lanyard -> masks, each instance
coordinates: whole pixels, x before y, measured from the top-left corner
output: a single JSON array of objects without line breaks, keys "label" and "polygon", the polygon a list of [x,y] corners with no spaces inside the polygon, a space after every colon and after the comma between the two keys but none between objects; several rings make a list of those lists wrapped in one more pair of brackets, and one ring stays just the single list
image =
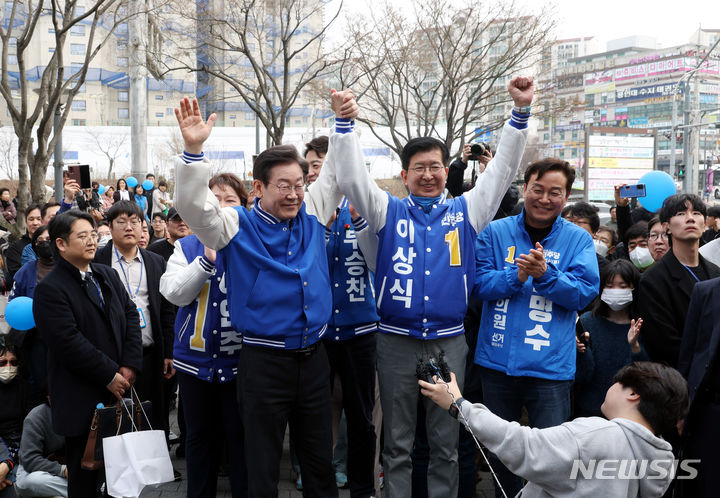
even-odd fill
[{"label": "lanyard", "polygon": [[127,286],[128,294],[133,301],[137,296],[140,288],[143,275],[143,271],[144,265],[139,247],[137,255],[140,261],[140,275],[137,287],[134,294],[132,293],[129,279],[128,275],[130,270],[130,266],[128,263],[128,274],[126,274],[119,252],[118,253],[117,248],[113,247],[117,258],[118,263],[120,267]]},{"label": "lanyard", "polygon": [[683,265],[690,273],[695,279],[698,282],[700,282],[700,280],[694,272],[687,266],[683,264]]}]

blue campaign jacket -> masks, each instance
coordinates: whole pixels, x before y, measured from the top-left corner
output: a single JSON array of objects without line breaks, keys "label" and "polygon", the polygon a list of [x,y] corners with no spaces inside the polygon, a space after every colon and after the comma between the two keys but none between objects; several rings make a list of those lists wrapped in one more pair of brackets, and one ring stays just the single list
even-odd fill
[{"label": "blue campaign jacket", "polygon": [[[216,379],[221,383],[231,381],[237,375],[237,363],[242,344],[242,335],[232,327],[229,315],[224,264],[222,254],[218,252],[215,264],[215,271],[207,280],[197,298],[189,305],[180,307],[176,316],[174,332],[174,368],[194,376],[201,380],[211,382]],[[196,258],[204,257],[204,247],[194,234],[179,240],[184,255],[188,263],[192,263]]]},{"label": "blue campaign jacket", "polygon": [[494,221],[478,236],[476,244],[476,276],[473,294],[484,301],[474,363],[515,376],[526,376],[556,380],[569,380],[574,378],[576,360],[575,325],[578,310],[585,308],[599,293],[599,270],[592,238],[588,232],[558,216],[548,235],[542,242],[548,271],[537,281],[530,276],[524,284],[517,278],[517,267],[513,261],[521,254],[528,254],[532,243],[524,226],[524,211],[519,215]]},{"label": "blue campaign jacket", "polygon": [[474,243],[477,234],[468,219],[466,199],[462,197],[447,199],[443,195],[438,203],[434,204],[428,216],[409,196],[402,200],[389,196],[386,224],[380,231],[375,286],[379,290],[377,301],[381,319],[379,329],[383,333],[399,334],[427,340],[464,334],[463,320],[466,313],[468,299],[475,273]]},{"label": "blue campaign jacket", "polygon": [[257,200],[254,209],[248,212],[244,207],[238,207],[239,231],[220,252],[224,258],[231,320],[234,328],[242,332],[245,345],[290,349],[305,348],[317,342],[326,332],[332,305],[325,242],[325,228],[315,217],[306,213],[304,203],[294,219],[282,221],[262,210]]},{"label": "blue campaign jacket", "polygon": [[32,260],[27,262],[26,262],[14,276],[13,286],[8,297],[8,301],[20,296],[33,297],[35,288],[37,284],[37,260]]},{"label": "blue campaign jacket", "polygon": [[343,199],[339,212],[328,234],[327,251],[331,288],[333,296],[333,311],[328,325],[330,331],[326,339],[341,341],[372,332],[377,330],[378,315],[371,280],[371,274],[367,267],[364,256],[358,246],[355,230],[367,229],[367,222],[361,218],[352,220],[347,199]]}]

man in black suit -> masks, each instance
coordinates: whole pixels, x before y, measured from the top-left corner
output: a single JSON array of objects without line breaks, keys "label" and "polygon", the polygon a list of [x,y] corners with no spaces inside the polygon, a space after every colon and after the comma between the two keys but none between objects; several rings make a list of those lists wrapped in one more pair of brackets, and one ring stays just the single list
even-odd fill
[{"label": "man in black suit", "polygon": [[717,495],[718,479],[716,473],[720,466],[720,454],[717,450],[720,440],[720,369],[718,354],[720,347],[720,277],[696,284],[692,293],[679,356],[678,369],[687,379],[691,404],[689,412],[684,422],[683,437],[684,458],[701,460],[696,466],[699,472],[695,479],[682,481],[684,497],[709,497]]},{"label": "man in black suit", "polygon": [[110,266],[115,270],[139,317],[142,339],[142,374],[138,376],[136,388],[140,397],[151,401],[153,409],[152,419],[154,428],[168,430],[166,405],[163,401],[163,377],[170,378],[175,373],[172,364],[174,317],[174,307],[159,292],[160,279],[166,268],[166,262],[162,257],[138,247],[138,242],[141,236],[141,223],[143,219],[143,212],[136,203],[129,201],[118,201],[108,210],[107,215],[111,230],[112,240],[102,249],[97,252],[94,262]]},{"label": "man in black suit", "polygon": [[134,381],[142,366],[142,345],[137,312],[115,272],[105,266],[92,263],[97,247],[97,235],[94,221],[89,214],[72,210],[55,217],[49,226],[50,238],[57,251],[56,266],[37,286],[34,296],[33,311],[38,331],[48,348],[49,386],[54,431],[66,437],[69,498],[95,497],[99,471],[86,471],[81,468],[81,459],[87,440],[94,409],[99,402],[109,405],[121,397]]},{"label": "man in black suit", "polygon": [[638,291],[639,315],[643,319],[642,340],[651,360],[666,363],[671,366],[676,367],[691,294],[696,283],[720,276],[720,268],[703,258],[698,252],[700,239],[705,227],[706,206],[698,196],[690,194],[678,194],[669,197],[665,200],[659,214],[660,220],[667,231],[670,249],[663,257],[644,272]]}]

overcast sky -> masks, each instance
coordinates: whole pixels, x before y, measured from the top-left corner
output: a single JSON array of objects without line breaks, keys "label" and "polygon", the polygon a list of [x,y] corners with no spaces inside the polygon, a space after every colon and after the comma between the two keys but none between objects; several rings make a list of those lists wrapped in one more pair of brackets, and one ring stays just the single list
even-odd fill
[{"label": "overcast sky", "polygon": [[557,10],[560,19],[558,37],[565,38],[588,35],[593,35],[604,41],[634,35],[653,36],[663,48],[688,42],[692,34],[702,22],[702,27],[709,29],[720,29],[720,2],[712,0],[685,0],[677,1],[659,0],[655,1],[641,0],[604,0],[596,2],[589,2],[574,0],[556,0]]},{"label": "overcast sky", "polygon": [[[603,41],[601,49],[605,47],[604,42],[614,39],[634,35],[654,36],[661,47],[668,47],[688,42],[692,34],[702,21],[703,28],[720,29],[720,0],[681,0],[677,1],[661,0],[600,0],[591,2],[587,0],[554,0],[558,17],[558,38],[571,38],[583,36],[594,36]],[[345,0],[343,10],[347,14],[375,7],[382,2],[367,0]],[[535,0],[517,0],[519,5],[526,5],[529,11],[536,12],[540,3]],[[410,5],[410,0],[390,0],[397,6]],[[336,8],[340,0],[330,0],[328,8]]]}]

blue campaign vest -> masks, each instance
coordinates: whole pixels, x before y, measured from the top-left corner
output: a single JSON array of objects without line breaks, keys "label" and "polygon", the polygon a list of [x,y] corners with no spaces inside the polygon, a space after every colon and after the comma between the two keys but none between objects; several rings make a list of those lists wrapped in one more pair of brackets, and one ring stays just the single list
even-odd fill
[{"label": "blue campaign vest", "polygon": [[371,279],[371,275],[357,241],[356,234],[352,220],[347,199],[343,199],[338,215],[330,230],[327,246],[327,254],[333,298],[333,311],[328,325],[329,332],[325,339],[342,341],[377,330],[378,314]]},{"label": "blue campaign vest", "polygon": [[[210,276],[196,299],[189,305],[180,307],[176,316],[174,344],[174,368],[194,376],[202,380],[210,382],[216,379],[220,382],[227,382],[236,377],[239,353],[242,346],[242,335],[233,328],[230,321],[227,297],[224,265],[222,255],[218,253],[215,264],[215,272]],[[188,263],[204,255],[204,247],[194,234],[179,240],[185,257]]]},{"label": "blue campaign vest", "polygon": [[264,211],[257,202],[252,212],[238,206],[239,229],[234,238],[221,250],[226,266],[226,276],[231,320],[234,328],[242,332],[245,345],[289,349],[305,348],[317,342],[326,332],[332,304],[325,244],[325,228],[315,217],[306,213],[304,203],[294,219],[281,222]]},{"label": "blue campaign vest", "polygon": [[474,279],[475,265],[474,241],[477,234],[468,219],[466,200],[462,197],[447,200],[444,194],[427,215],[410,197],[402,200],[389,196],[386,224],[379,233],[379,243],[375,287],[378,291],[377,302],[381,320],[379,326],[380,332],[411,336],[420,339],[435,339],[464,333],[463,321]]}]

